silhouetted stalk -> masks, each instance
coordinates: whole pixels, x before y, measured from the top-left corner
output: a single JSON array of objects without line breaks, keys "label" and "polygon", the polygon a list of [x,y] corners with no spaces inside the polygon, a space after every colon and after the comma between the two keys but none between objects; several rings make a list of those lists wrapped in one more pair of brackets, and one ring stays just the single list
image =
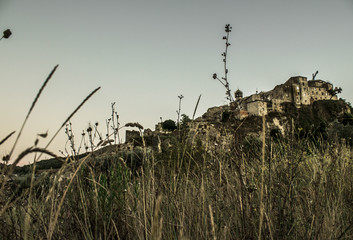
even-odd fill
[{"label": "silhouetted stalk", "polygon": [[38,100],[42,92],[49,81],[59,65],[56,65],[47,78],[41,87],[34,100],[32,103],[32,104],[22,125],[17,137],[13,146],[8,156],[9,160],[10,159],[16,146],[18,141],[20,137],[24,127],[30,115]]},{"label": "silhouetted stalk", "polygon": [[[115,112],[116,118],[117,120],[116,133],[118,139],[118,143],[121,144],[120,136],[119,131],[120,127],[119,118],[119,114],[118,116],[117,112]],[[116,145],[116,142],[115,143]]]},{"label": "silhouetted stalk", "polygon": [[261,239],[261,235],[263,220],[264,210],[263,197],[264,179],[265,161],[265,141],[266,141],[265,137],[266,131],[265,132],[266,127],[265,123],[266,125],[265,115],[263,115],[262,118],[262,155],[261,174],[261,179],[260,198],[260,218],[259,222],[258,239],[259,240]]},{"label": "silhouetted stalk", "polygon": [[[52,142],[61,130],[65,125],[76,113],[85,103],[87,101],[101,88],[99,87],[98,87],[89,94],[79,105],[69,116],[62,124],[57,131],[50,140],[44,148],[45,149],[47,149]],[[40,158],[42,154],[40,154],[38,158],[36,160],[40,159]]]},{"label": "silhouetted stalk", "polygon": [[72,125],[70,121],[68,122],[70,123],[66,124],[65,133],[67,134],[71,149],[73,151],[73,155],[76,156],[77,153],[76,152],[74,140],[74,135],[72,129]]},{"label": "silhouetted stalk", "polygon": [[68,190],[71,189],[70,187],[78,172],[81,168],[81,167],[85,162],[91,155],[90,154],[83,158],[81,162],[75,171],[71,179],[64,192],[57,209],[52,219],[50,220],[49,227],[47,235],[48,240],[52,239],[53,234],[56,227],[57,221],[62,207],[67,194]]},{"label": "silhouetted stalk", "polygon": [[184,96],[182,95],[180,95],[178,96],[179,100],[179,108],[177,112],[178,116],[177,122],[179,131],[180,131],[180,120],[181,106],[181,101]]},{"label": "silhouetted stalk", "polygon": [[13,132],[12,132],[8,135],[2,140],[0,141],[0,145],[1,145],[11,137],[15,132],[14,130]]},{"label": "silhouetted stalk", "polygon": [[115,103],[115,102],[111,104],[112,111],[111,116],[112,121],[112,125],[114,136],[114,142],[116,145],[116,135],[117,137],[116,131],[115,120],[114,122],[115,114],[114,116],[115,111],[114,107]]},{"label": "silhouetted stalk", "polygon": [[[41,153],[41,156],[43,153],[55,158],[58,158],[58,156],[51,152],[45,149],[41,148],[36,148],[30,147],[28,148],[19,154],[19,155],[11,165],[8,171],[4,174],[4,178],[2,184],[1,182],[1,186],[0,193],[2,193],[4,189],[8,179],[9,179],[15,169],[15,168],[20,161],[21,160],[26,156],[31,153]],[[2,214],[4,210],[1,210],[0,215]]]},{"label": "silhouetted stalk", "polygon": [[201,96],[201,93],[197,101],[193,114],[192,120],[194,120],[195,115],[198,107]]},{"label": "silhouetted stalk", "polygon": [[230,102],[230,103],[234,102],[234,101],[230,88],[227,76],[228,72],[227,63],[227,54],[228,48],[231,44],[229,42],[229,32],[230,34],[232,27],[229,25],[231,24],[226,24],[225,29],[225,31],[227,35],[223,37],[223,41],[224,39],[226,41],[225,46],[226,44],[225,52],[222,53],[224,66],[224,78],[223,76],[220,80],[215,72],[213,75],[213,79],[217,79],[226,89],[226,94],[227,98]]}]

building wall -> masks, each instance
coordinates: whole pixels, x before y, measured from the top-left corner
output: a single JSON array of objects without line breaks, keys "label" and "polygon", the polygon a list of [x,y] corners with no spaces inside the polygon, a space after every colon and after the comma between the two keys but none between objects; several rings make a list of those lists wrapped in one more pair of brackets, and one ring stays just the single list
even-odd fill
[{"label": "building wall", "polygon": [[284,102],[292,101],[292,89],[291,85],[288,85],[283,84],[276,86],[271,92],[270,90],[269,97],[271,101],[275,99]]},{"label": "building wall", "polygon": [[272,111],[282,112],[282,108],[281,103],[283,102],[285,102],[279,99],[272,99]]},{"label": "building wall", "polygon": [[249,112],[245,110],[237,110],[236,113],[236,118],[240,120],[241,120],[249,116]]},{"label": "building wall", "polygon": [[267,115],[267,104],[265,102],[261,101],[256,101],[252,102],[249,102],[247,105],[247,110],[249,114],[250,115],[254,115],[258,116]]}]

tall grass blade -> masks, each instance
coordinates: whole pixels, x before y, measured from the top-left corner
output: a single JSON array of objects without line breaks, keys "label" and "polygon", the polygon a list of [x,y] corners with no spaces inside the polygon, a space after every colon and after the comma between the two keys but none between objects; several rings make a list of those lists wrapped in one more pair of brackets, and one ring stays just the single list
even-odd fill
[{"label": "tall grass blade", "polygon": [[14,130],[13,132],[12,132],[8,135],[2,140],[1,139],[0,146],[2,144],[10,138],[15,132]]},{"label": "tall grass blade", "polygon": [[9,156],[9,160],[10,159],[16,146],[18,141],[20,137],[24,127],[30,115],[38,100],[45,87],[49,81],[59,65],[56,65],[47,78],[41,87],[36,96],[33,102],[22,125],[17,137],[13,146],[8,156]]},{"label": "tall grass blade", "polygon": [[201,93],[196,104],[193,114],[192,120],[194,120],[195,115],[198,107],[201,96]]},{"label": "tall grass blade", "polygon": [[71,185],[72,185],[74,179],[81,167],[91,155],[92,154],[90,154],[85,157],[84,157],[79,165],[76,169],[71,179],[64,192],[57,209],[54,215],[54,219],[51,221],[50,221],[49,225],[48,238],[49,240],[52,239],[53,235],[58,219],[61,209],[64,203],[64,201],[69,190]]},{"label": "tall grass blade", "polygon": [[[6,173],[5,175],[4,173],[4,178],[2,184],[1,183],[0,193],[3,193],[5,186],[8,180],[15,169],[15,168],[20,161],[22,159],[27,155],[31,153],[37,153],[46,154],[52,157],[58,158],[58,156],[51,152],[45,149],[41,148],[35,148],[32,147],[28,148],[19,155]],[[6,208],[4,206],[1,210],[0,208],[0,216],[5,212]]]},{"label": "tall grass blade", "polygon": [[266,134],[266,122],[265,115],[263,115],[262,118],[262,155],[261,174],[261,180],[260,199],[260,214],[259,225],[258,240],[261,240],[261,234],[263,221],[264,209],[263,197],[264,187],[264,179],[265,161],[265,154]]},{"label": "tall grass blade", "polygon": [[[53,136],[48,143],[44,148],[45,149],[47,149],[52,142],[61,130],[65,125],[77,112],[85,103],[87,101],[102,87],[98,87],[89,94],[79,105],[69,116],[62,124],[57,131]],[[38,159],[42,156],[40,154],[37,159]]]}]

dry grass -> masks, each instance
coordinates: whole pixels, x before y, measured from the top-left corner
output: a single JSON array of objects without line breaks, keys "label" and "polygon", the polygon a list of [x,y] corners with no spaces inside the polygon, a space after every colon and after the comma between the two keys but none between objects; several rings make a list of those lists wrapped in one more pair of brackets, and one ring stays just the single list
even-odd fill
[{"label": "dry grass", "polygon": [[[172,157],[177,153],[181,154],[184,150],[182,144],[161,155],[155,154],[144,160],[144,165],[137,175],[119,163],[118,157],[107,157],[99,160],[104,162],[107,167],[101,168],[94,167],[97,159],[90,157],[82,159],[79,166],[73,163],[64,167],[74,172],[73,177],[65,183],[56,180],[61,173],[37,184],[31,184],[30,191],[23,194],[21,199],[27,198],[29,205],[22,206],[19,200],[5,210],[0,219],[7,227],[0,232],[2,238],[12,237],[23,238],[25,233],[28,239],[173,239],[253,239],[257,238],[266,239],[348,239],[352,237],[353,229],[352,194],[353,190],[351,149],[338,145],[334,146],[316,147],[308,142],[303,141],[293,144],[278,142],[270,142],[271,152],[267,147],[264,157],[264,168],[261,163],[262,153],[259,158],[249,157],[245,151],[240,154],[230,153],[214,155],[206,152],[202,149],[186,149],[184,156],[178,160]],[[25,221],[21,221],[21,216],[26,216]]]},{"label": "dry grass", "polygon": [[[61,168],[56,172],[37,173],[35,165],[23,184],[14,185],[8,182],[12,168],[5,166],[2,172],[0,195],[0,239],[353,239],[353,168],[352,149],[346,145],[317,142],[297,138],[277,140],[265,137],[265,127],[263,127],[263,138],[257,141],[249,140],[246,146],[238,147],[243,143],[235,143],[231,151],[214,152],[205,146],[181,141],[179,137],[171,140],[172,147],[148,154],[149,150],[143,141],[142,159],[138,159],[142,165],[139,169],[128,169],[126,162],[116,149],[108,154],[97,156],[92,154],[76,161],[66,160]],[[60,126],[59,131],[80,108],[99,88],[89,95]],[[51,154],[48,150],[31,147],[17,158],[33,152]]]},{"label": "dry grass", "polygon": [[[53,185],[48,184],[48,174],[43,174],[37,178],[36,175],[36,165],[34,162],[30,179],[30,184],[27,189],[23,189],[21,184],[17,185],[11,184],[12,180],[11,177],[14,170],[18,163],[27,155],[33,153],[40,153],[38,160],[43,153],[56,158],[58,157],[47,149],[47,148],[62,128],[75,114],[100,88],[100,87],[91,92],[79,105],[65,121],[51,139],[45,148],[37,148],[37,139],[34,146],[29,147],[17,156],[13,161],[12,156],[12,155],[28,119],[30,115],[46,86],[58,67],[57,64],[42,85],[32,103],[9,154],[3,157],[4,165],[1,165],[0,192],[0,223],[4,224],[4,231],[1,231],[1,239],[42,239],[44,235],[47,239],[52,239],[53,234],[57,221],[57,219],[69,188],[70,184],[67,187],[58,206],[51,204],[51,211],[49,215],[49,219],[44,219],[43,215],[47,216],[47,213],[42,210],[50,205],[47,204],[48,198],[52,198],[57,182],[51,182]],[[33,218],[48,227],[45,229],[35,229],[31,228],[33,223]],[[14,131],[0,141],[0,145],[9,139],[15,132]],[[76,169],[75,175],[85,161],[81,161],[80,165]],[[46,138],[48,134],[39,134],[42,138]],[[43,202],[37,202],[38,195]],[[58,172],[63,172],[66,165]],[[5,165],[11,161],[12,165]],[[49,195],[48,192],[48,186],[50,188]],[[45,199],[45,194],[48,194]],[[52,200],[52,203],[57,202]],[[10,187],[17,187],[14,189]]]}]

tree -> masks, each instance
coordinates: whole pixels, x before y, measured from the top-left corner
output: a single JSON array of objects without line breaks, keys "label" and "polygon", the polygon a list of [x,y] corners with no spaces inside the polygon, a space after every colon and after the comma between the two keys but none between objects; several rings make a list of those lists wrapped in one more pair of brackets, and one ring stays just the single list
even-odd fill
[{"label": "tree", "polygon": [[342,92],[342,88],[340,86],[339,88],[335,87],[335,89],[328,90],[328,92],[331,96],[331,100],[332,98],[332,97],[336,96],[336,95],[341,93]]},{"label": "tree", "polygon": [[192,121],[191,120],[186,114],[182,114],[181,117],[181,128],[186,128],[188,127],[188,123]]},{"label": "tree", "polygon": [[172,131],[176,129],[177,127],[175,121],[174,121],[170,119],[165,121],[162,124],[162,128],[165,130]]}]

